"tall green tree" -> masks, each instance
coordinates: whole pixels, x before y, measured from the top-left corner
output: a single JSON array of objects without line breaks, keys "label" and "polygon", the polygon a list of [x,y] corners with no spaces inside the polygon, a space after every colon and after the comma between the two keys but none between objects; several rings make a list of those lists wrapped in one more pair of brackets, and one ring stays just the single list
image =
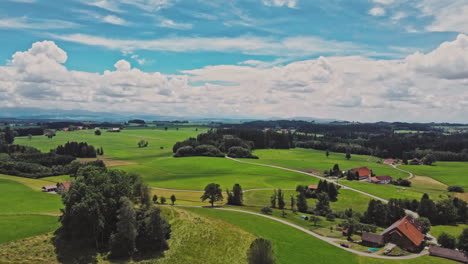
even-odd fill
[{"label": "tall green tree", "polygon": [[290,202],[290,206],[292,211],[296,210],[295,209],[296,203],[296,201],[293,195],[291,195]]},{"label": "tall green tree", "polygon": [[176,201],[176,197],[173,193],[170,198],[172,205],[174,205]]},{"label": "tall green tree", "polygon": [[277,195],[278,203],[278,208],[280,209],[284,209],[285,205],[284,196],[284,194],[281,189],[278,189]]},{"label": "tall green tree", "polygon": [[420,215],[418,216],[426,217],[432,221],[430,222],[433,222],[438,214],[437,209],[435,204],[429,197],[426,193],[422,196],[421,202],[420,200],[419,206],[417,212]]},{"label": "tall green tree", "polygon": [[303,213],[307,213],[308,207],[306,198],[304,193],[299,193],[299,195],[297,195],[297,207],[298,211]]},{"label": "tall green tree", "polygon": [[349,150],[347,150],[346,155],[347,156],[345,156],[347,160],[351,159],[351,154]]},{"label": "tall green tree", "polygon": [[241,187],[239,184],[235,184],[233,187],[232,191],[226,190],[228,196],[227,200],[228,204],[233,205],[243,206],[243,192]]},{"label": "tall green tree", "polygon": [[158,207],[151,207],[148,209],[143,209],[138,212],[137,216],[138,230],[138,234],[136,238],[136,247],[140,254],[152,256],[153,255],[160,255],[164,251],[170,249],[167,241],[170,237],[171,231],[171,225],[167,222],[165,218],[161,216],[161,209]]},{"label": "tall green tree", "polygon": [[437,239],[438,242],[442,247],[451,249],[455,249],[456,245],[456,238],[451,235],[444,232],[442,232]]},{"label": "tall green tree", "polygon": [[271,209],[272,208],[276,208],[277,200],[277,190],[275,189],[273,194],[270,198]]},{"label": "tall green tree", "polygon": [[468,228],[465,228],[462,232],[462,234],[458,237],[458,241],[457,248],[460,250],[464,250],[462,251],[468,252]]},{"label": "tall green tree", "polygon": [[111,257],[116,258],[123,258],[127,259],[131,257],[134,253],[136,249],[135,241],[137,234],[137,230],[136,215],[134,207],[131,201],[126,197],[122,197],[120,200],[121,205],[118,211],[116,230],[116,232],[110,236],[110,249]]},{"label": "tall green tree", "polygon": [[263,238],[258,238],[252,242],[248,251],[247,255],[247,259],[249,264],[274,264],[275,262],[274,254],[272,245],[270,241]]},{"label": "tall green tree", "polygon": [[429,219],[425,217],[419,217],[415,220],[419,222],[422,228],[422,231],[420,231],[424,234],[426,234],[430,231],[431,227],[431,223]]},{"label": "tall green tree", "polygon": [[316,204],[315,210],[316,214],[320,215],[325,216],[330,213],[331,213],[328,194],[324,193],[319,193],[317,196],[318,201]]},{"label": "tall green tree", "polygon": [[213,207],[215,202],[222,201],[223,199],[222,191],[219,184],[211,183],[206,186],[204,190],[204,194],[201,196],[201,200],[203,201],[208,200],[212,207]]},{"label": "tall green tree", "polygon": [[338,194],[338,190],[336,185],[332,183],[331,182],[328,186],[328,194],[331,201],[337,201]]}]

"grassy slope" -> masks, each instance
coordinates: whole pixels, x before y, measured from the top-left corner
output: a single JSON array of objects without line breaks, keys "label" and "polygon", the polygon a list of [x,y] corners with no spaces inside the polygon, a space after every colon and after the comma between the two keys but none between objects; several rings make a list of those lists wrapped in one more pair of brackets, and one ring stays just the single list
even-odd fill
[{"label": "grassy slope", "polygon": [[410,171],[418,175],[422,175],[431,177],[435,179],[448,185],[458,185],[468,189],[468,174],[466,173],[468,170],[468,162],[437,162],[432,166],[423,166],[425,165],[417,166],[411,166],[409,165],[400,167],[406,170]]},{"label": "grassy slope", "polygon": [[[176,264],[191,264],[246,263],[245,259],[245,255],[251,242],[255,236],[234,225],[220,220],[209,218],[178,209],[165,207],[163,213],[171,223],[173,232],[169,241],[170,249],[165,252],[165,257],[160,259],[150,260],[145,263],[163,264],[167,263]],[[12,243],[0,244],[0,263],[57,263],[53,247],[50,241],[50,234],[26,239]],[[110,263],[100,258],[99,263]]]},{"label": "grassy slope", "polygon": [[51,194],[43,193],[34,190],[18,182],[4,179],[0,179],[0,202],[0,214],[22,214],[45,213],[59,213],[59,208],[61,208],[61,203],[60,196]]},{"label": "grassy slope", "polygon": [[364,257],[360,257],[348,252],[337,248],[329,244],[298,230],[280,223],[262,217],[233,212],[196,208],[190,208],[189,210],[204,215],[223,220],[238,226],[247,231],[270,240],[274,243],[274,248],[278,263],[299,264],[311,262],[316,263],[355,263],[378,264],[382,263],[395,264],[403,264],[410,263],[414,264],[449,263],[457,263],[451,261],[427,256],[420,258],[409,260],[383,260]]},{"label": "grassy slope", "polygon": [[0,215],[0,226],[3,228],[0,228],[0,243],[4,243],[9,242],[28,237],[36,236],[41,234],[53,231],[59,226],[58,218],[54,216],[32,215]]},{"label": "grassy slope", "polygon": [[[369,156],[361,155],[352,155],[351,160],[346,160],[345,155],[341,153],[331,153],[327,159],[324,151],[297,148],[288,150],[258,150],[254,153],[259,156],[259,163],[282,166],[284,167],[302,170],[316,170],[321,171],[330,169],[335,164],[339,164],[341,170],[346,170],[351,168],[365,166],[373,170],[376,175],[389,175],[395,178],[405,178],[409,175],[393,168],[388,165],[376,163],[378,159]],[[445,187],[441,186],[428,185],[421,180],[413,182],[413,187],[403,190],[397,186],[389,185],[376,185],[365,182],[350,182],[345,180],[340,183],[387,199],[394,198],[401,198],[420,199],[423,193],[427,193],[436,199],[443,197],[447,194]]]}]

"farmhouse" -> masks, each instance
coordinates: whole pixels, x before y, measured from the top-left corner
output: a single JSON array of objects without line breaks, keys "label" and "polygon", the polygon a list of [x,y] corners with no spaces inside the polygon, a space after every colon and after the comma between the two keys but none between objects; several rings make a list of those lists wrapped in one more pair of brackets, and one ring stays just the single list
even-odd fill
[{"label": "farmhouse", "polygon": [[391,182],[393,178],[390,176],[376,176],[374,177],[370,177],[368,178],[368,182],[376,184],[387,184]]},{"label": "farmhouse", "polygon": [[393,159],[386,159],[386,161],[385,159],[383,163],[386,164],[391,165],[395,162],[394,161]]},{"label": "farmhouse", "polygon": [[57,185],[49,185],[47,186],[43,186],[42,188],[42,192],[56,192],[57,190]]},{"label": "farmhouse", "polygon": [[384,237],[381,235],[374,234],[366,232],[363,232],[362,237],[362,245],[369,247],[375,247],[375,248],[384,246],[385,244]]},{"label": "farmhouse", "polygon": [[410,162],[409,160],[409,165],[421,165],[423,164],[422,161],[416,158],[412,159]]},{"label": "farmhouse", "polygon": [[318,189],[318,185],[308,185],[308,189],[311,191],[314,191]]},{"label": "farmhouse", "polygon": [[429,255],[448,259],[461,262],[464,263],[468,263],[468,253],[465,252],[452,249],[444,248],[430,245],[429,250]]},{"label": "farmhouse", "polygon": [[56,188],[57,193],[62,194],[67,191],[69,191],[69,190],[71,186],[71,182],[63,182],[58,185],[57,190]]},{"label": "farmhouse", "polygon": [[385,242],[390,242],[399,246],[399,247],[408,251],[415,252],[420,251],[422,248],[425,235],[421,232],[422,228],[420,224],[413,218],[408,215],[397,221],[388,228],[381,234],[384,238]]},{"label": "farmhouse", "polygon": [[372,174],[371,170],[369,168],[365,167],[362,167],[358,168],[354,168],[351,170],[358,173],[359,180],[365,180],[369,178]]}]

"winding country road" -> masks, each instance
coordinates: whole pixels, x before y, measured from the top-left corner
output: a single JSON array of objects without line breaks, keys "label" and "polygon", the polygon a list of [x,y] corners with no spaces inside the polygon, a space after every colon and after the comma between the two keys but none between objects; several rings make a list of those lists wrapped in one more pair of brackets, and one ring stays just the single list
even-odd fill
[{"label": "winding country road", "polygon": [[295,224],[285,220],[268,215],[258,213],[244,210],[234,209],[215,207],[212,208],[210,207],[194,206],[184,205],[177,205],[175,206],[182,207],[204,208],[208,210],[219,210],[236,212],[254,215],[267,218],[284,224],[301,231],[309,235],[313,236],[334,246],[360,256],[375,258],[384,259],[399,260],[412,259],[426,255],[429,253],[426,249],[417,254],[413,254],[408,256],[393,257],[389,256],[376,255],[369,253],[359,251],[348,248],[343,247],[339,245],[339,242],[346,242],[348,241],[337,239],[331,238],[319,235],[307,229]]},{"label": "winding country road", "polygon": [[377,200],[379,200],[383,202],[388,203],[388,200],[382,198],[365,192],[361,191],[357,189],[342,185],[343,184],[336,183],[338,182],[326,178],[315,174],[302,171],[273,165],[271,165],[256,163],[244,161],[228,157],[226,157],[226,158],[236,162],[259,166],[269,167],[284,170],[299,173],[311,176],[312,177],[318,178],[337,185],[343,189],[346,189],[354,191],[362,194]]},{"label": "winding country road", "polygon": [[[212,209],[230,211],[244,213],[264,217],[282,223],[306,233],[313,236],[334,246],[361,256],[383,259],[387,259],[400,260],[417,258],[428,254],[428,250],[424,250],[417,254],[414,254],[407,256],[394,257],[378,255],[374,255],[370,253],[363,252],[340,246],[337,242],[343,241],[343,240],[331,238],[319,235],[311,231],[300,226],[279,218],[268,215],[236,209],[213,207],[215,208],[199,206],[175,205],[181,207],[210,208]],[[293,169],[272,165],[250,162],[227,157],[226,158],[235,162],[236,162],[259,166],[269,167],[302,174],[317,178],[337,185],[341,188],[353,191],[383,202],[388,203],[388,200],[382,198],[359,190],[351,187],[345,186],[334,181],[315,174]],[[170,189],[162,188],[152,187],[150,188],[162,190],[189,192],[204,192],[202,191]],[[408,171],[401,169],[394,165],[390,165],[394,168],[409,174],[408,180],[414,176],[414,174]],[[253,189],[245,190],[242,192],[246,192],[260,190],[274,190],[271,188],[262,188],[258,189]],[[417,217],[417,213],[407,210],[405,210],[407,214],[411,214]],[[434,237],[429,234],[426,234],[436,243],[437,243]],[[295,189],[286,189],[290,191]]]}]

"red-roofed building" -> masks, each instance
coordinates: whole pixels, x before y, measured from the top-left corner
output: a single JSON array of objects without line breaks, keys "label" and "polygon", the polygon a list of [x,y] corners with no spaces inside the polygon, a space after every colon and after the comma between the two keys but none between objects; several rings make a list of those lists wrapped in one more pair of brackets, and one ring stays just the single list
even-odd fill
[{"label": "red-roofed building", "polygon": [[392,165],[394,162],[394,160],[392,159],[386,159],[386,161],[385,159],[383,163],[386,164]]},{"label": "red-roofed building", "polygon": [[67,191],[69,191],[69,190],[71,186],[72,182],[62,182],[64,183],[60,183],[57,188],[57,193],[61,194]]},{"label": "red-roofed building", "polygon": [[393,243],[399,246],[399,247],[408,251],[415,252],[420,251],[423,247],[423,242],[425,235],[421,232],[422,228],[421,226],[415,219],[408,215],[397,221],[384,231],[382,234],[386,243],[389,242]]},{"label": "red-roofed building", "polygon": [[364,180],[369,178],[370,176],[371,178],[372,173],[370,169],[366,167],[361,167],[359,168],[353,168],[352,171],[357,172],[359,177],[359,180]]},{"label": "red-roofed building", "polygon": [[375,184],[387,184],[391,182],[393,178],[390,176],[377,176],[373,177],[369,177],[367,181]]},{"label": "red-roofed building", "polygon": [[309,190],[314,191],[318,189],[318,185],[309,185],[308,188]]}]

